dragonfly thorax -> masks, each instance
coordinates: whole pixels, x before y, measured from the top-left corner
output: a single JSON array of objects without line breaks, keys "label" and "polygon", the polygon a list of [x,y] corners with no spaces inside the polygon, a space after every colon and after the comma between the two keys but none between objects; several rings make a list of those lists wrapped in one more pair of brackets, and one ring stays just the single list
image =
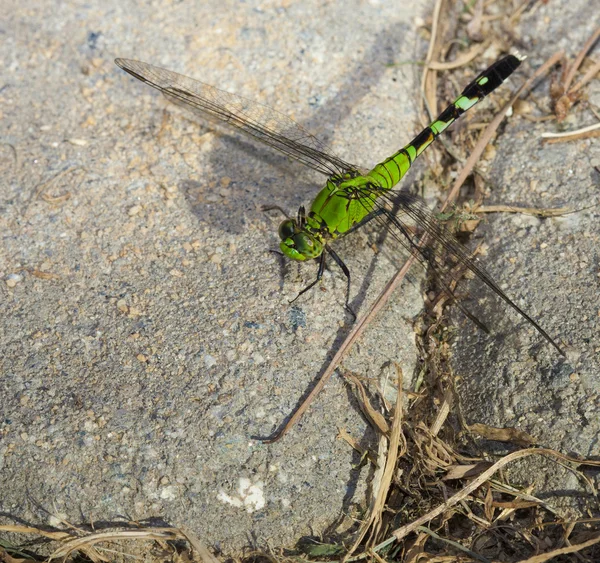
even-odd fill
[{"label": "dragonfly thorax", "polygon": [[286,219],[280,224],[279,231],[279,235],[281,239],[280,249],[284,255],[291,259],[299,261],[303,261],[316,258],[322,254],[323,250],[323,242],[320,237],[315,234],[310,232],[305,226],[301,227],[295,219]]}]

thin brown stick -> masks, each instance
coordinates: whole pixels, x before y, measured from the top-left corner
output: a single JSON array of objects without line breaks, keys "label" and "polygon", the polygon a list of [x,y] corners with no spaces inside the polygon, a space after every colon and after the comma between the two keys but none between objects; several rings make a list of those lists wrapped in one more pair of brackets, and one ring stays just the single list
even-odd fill
[{"label": "thin brown stick", "polygon": [[594,44],[600,37],[600,28],[599,26],[585,44],[578,54],[575,60],[569,69],[563,85],[564,92],[568,92],[571,84],[574,78],[577,71],[584,59],[588,52]]},{"label": "thin brown stick", "polygon": [[[399,281],[394,285],[396,279],[402,280],[414,262],[415,258],[414,256],[409,259],[385,288],[377,302],[374,304],[366,315],[358,320],[338,350],[325,371],[307,397],[294,413],[281,431],[272,438],[264,441],[267,443],[272,443],[282,438],[300,419],[313,401],[323,388],[341,362],[343,358],[363,332],[365,327],[384,305]],[[388,297],[385,300],[378,303],[383,295]]]}]

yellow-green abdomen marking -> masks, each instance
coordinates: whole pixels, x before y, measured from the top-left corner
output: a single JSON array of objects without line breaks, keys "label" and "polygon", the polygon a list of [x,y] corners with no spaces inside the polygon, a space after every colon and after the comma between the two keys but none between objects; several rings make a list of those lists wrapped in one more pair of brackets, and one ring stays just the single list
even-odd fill
[{"label": "yellow-green abdomen marking", "polygon": [[522,62],[516,56],[510,55],[498,61],[481,74],[464,89],[461,95],[440,114],[437,119],[414,138],[411,142],[396,153],[374,167],[369,175],[380,183],[384,189],[391,189],[406,173],[414,161],[435,139],[442,132],[446,129],[466,111],[472,107],[501,84]]}]

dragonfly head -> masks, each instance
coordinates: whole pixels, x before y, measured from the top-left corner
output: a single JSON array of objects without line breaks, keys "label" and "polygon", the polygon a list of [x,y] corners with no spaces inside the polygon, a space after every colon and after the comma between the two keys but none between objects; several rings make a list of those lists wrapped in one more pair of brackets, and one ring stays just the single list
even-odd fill
[{"label": "dragonfly head", "polygon": [[284,255],[291,259],[299,261],[303,261],[318,257],[323,253],[323,242],[305,229],[300,227],[295,219],[286,219],[280,224],[279,231],[279,235],[281,239],[280,249]]}]

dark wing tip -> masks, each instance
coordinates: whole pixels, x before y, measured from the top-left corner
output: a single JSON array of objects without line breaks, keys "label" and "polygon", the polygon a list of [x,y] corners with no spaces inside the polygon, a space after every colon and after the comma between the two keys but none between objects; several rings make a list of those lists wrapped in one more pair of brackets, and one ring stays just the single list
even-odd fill
[{"label": "dark wing tip", "polygon": [[146,78],[134,70],[134,68],[139,68],[140,64],[139,62],[131,59],[117,58],[114,61],[116,65],[129,74],[134,77],[143,82],[149,82]]}]

